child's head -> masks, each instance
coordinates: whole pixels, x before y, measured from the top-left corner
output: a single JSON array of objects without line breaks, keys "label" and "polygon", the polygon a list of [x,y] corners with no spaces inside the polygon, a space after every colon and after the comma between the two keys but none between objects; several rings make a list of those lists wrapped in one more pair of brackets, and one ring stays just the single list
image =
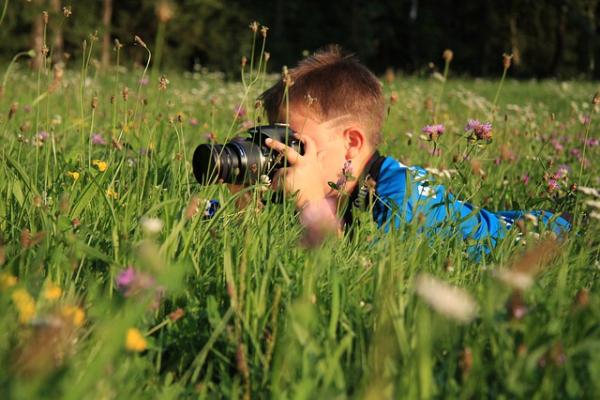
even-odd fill
[{"label": "child's head", "polygon": [[338,46],[331,46],[299,62],[298,66],[289,70],[287,84],[283,78],[261,95],[262,100],[270,123],[289,123],[292,130],[312,138],[315,142],[322,170],[327,181],[336,182],[345,161],[351,160],[355,170],[363,165],[381,142],[381,129],[384,117],[385,102],[378,79],[354,57],[343,55]]}]

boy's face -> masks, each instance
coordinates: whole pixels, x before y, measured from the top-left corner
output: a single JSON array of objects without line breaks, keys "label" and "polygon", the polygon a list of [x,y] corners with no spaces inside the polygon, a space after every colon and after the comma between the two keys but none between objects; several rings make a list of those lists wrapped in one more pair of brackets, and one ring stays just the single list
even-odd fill
[{"label": "boy's face", "polygon": [[315,185],[322,185],[323,191],[331,196],[335,195],[338,193],[332,190],[327,182],[337,182],[342,175],[342,171],[346,158],[346,143],[344,138],[342,125],[338,124],[333,120],[322,122],[318,121],[315,116],[301,108],[290,106],[289,121],[290,128],[301,136],[308,137],[314,142],[316,149],[318,162],[321,172],[320,182],[315,182]]}]

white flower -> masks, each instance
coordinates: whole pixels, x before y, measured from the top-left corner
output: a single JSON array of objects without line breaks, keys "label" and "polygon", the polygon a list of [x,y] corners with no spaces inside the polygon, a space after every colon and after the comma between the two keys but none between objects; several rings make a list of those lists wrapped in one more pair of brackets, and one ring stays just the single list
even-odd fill
[{"label": "white flower", "polygon": [[600,198],[600,193],[597,189],[589,187],[579,186],[578,185],[577,190],[587,195],[591,195]]},{"label": "white flower", "polygon": [[159,233],[162,229],[164,224],[163,223],[159,218],[152,218],[144,217],[141,221],[142,229],[146,235],[153,235]]},{"label": "white flower", "polygon": [[468,323],[476,316],[477,310],[477,305],[470,295],[464,290],[446,283],[426,274],[419,274],[416,279],[415,285],[417,294],[431,306],[435,310],[443,315],[463,323]]}]

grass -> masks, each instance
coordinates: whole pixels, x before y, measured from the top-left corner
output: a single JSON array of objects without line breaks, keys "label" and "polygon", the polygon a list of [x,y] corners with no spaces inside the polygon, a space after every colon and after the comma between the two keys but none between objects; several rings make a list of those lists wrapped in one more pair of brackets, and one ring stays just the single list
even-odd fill
[{"label": "grass", "polygon": [[[441,97],[440,81],[403,77],[383,81],[384,92],[391,98],[381,151],[409,163],[454,172],[435,178],[471,203],[491,209],[526,209],[571,210],[576,226],[566,241],[555,246],[528,221],[529,234],[518,243],[512,234],[479,263],[466,257],[464,243],[456,237],[427,240],[414,224],[391,234],[381,234],[365,214],[354,234],[309,251],[297,245],[301,233],[292,206],[267,205],[261,212],[236,210],[233,197],[221,186],[200,187],[193,179],[190,161],[193,150],[211,132],[222,142],[259,120],[253,99],[273,78],[247,71],[243,82],[225,82],[218,73],[169,73],[167,88],[142,78],[146,70],[99,71],[84,62],[80,72],[66,71],[60,80],[46,68],[38,77],[14,64],[0,103],[0,161],[0,325],[0,397],[5,398],[317,398],[423,398],[438,397],[597,398],[599,394],[600,354],[599,231],[591,193],[571,186],[599,187],[598,146],[591,142],[583,153],[584,137],[598,138],[598,121],[591,102],[595,87],[588,82],[505,81],[494,116],[491,112],[497,81],[448,79]],[[492,143],[479,146],[466,143],[464,127],[469,118],[494,121]],[[419,137],[423,126],[431,122],[433,101],[440,97],[436,120],[447,127],[431,155],[432,143]],[[205,200],[217,198],[223,206],[213,218],[202,218]],[[116,282],[128,265],[138,274],[126,290]],[[549,181],[563,163],[570,172],[557,180],[561,188],[549,190]],[[475,315],[460,316],[463,296],[477,307]],[[532,279],[529,285],[514,284],[514,276]],[[251,59],[254,69],[266,65]],[[58,79],[56,90],[44,91]]]}]

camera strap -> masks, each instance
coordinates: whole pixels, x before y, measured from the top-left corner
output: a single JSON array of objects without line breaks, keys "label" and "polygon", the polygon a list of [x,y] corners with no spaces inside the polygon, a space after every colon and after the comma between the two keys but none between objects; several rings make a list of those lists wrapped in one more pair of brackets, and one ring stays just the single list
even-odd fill
[{"label": "camera strap", "polygon": [[376,150],[367,163],[357,185],[354,189],[350,196],[348,204],[345,211],[343,219],[346,227],[352,226],[353,218],[352,212],[355,207],[361,210],[367,210],[371,208],[372,196],[369,195],[375,190],[375,185],[379,178],[381,165],[386,158],[377,151]]}]

